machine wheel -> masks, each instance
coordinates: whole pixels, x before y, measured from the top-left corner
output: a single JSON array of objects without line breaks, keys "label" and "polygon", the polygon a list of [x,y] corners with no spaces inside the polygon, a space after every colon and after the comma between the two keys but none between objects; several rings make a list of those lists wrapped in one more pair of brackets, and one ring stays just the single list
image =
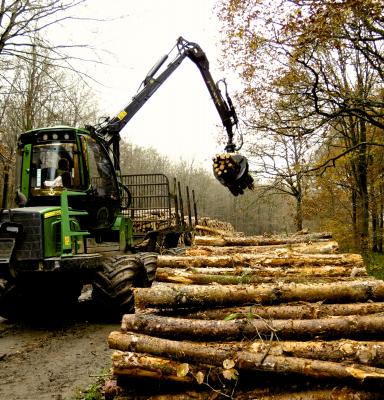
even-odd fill
[{"label": "machine wheel", "polygon": [[146,280],[144,288],[145,287],[150,287],[155,279],[156,275],[157,265],[157,261],[158,253],[154,253],[148,252],[147,253],[143,252],[144,253],[139,253],[135,255],[139,258],[143,265],[146,272]]},{"label": "machine wheel", "polygon": [[119,256],[104,257],[102,262],[103,270],[96,273],[93,283],[93,290],[92,294],[93,300],[112,314],[121,313],[129,313],[133,311],[133,296],[132,287],[143,287],[147,286],[147,278],[143,264],[138,257],[131,255],[117,255]]}]

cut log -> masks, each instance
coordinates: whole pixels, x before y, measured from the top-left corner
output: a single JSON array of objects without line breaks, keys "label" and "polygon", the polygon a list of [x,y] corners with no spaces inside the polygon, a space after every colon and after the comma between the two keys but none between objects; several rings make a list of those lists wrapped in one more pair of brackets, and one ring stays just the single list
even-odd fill
[{"label": "cut log", "polygon": [[379,280],[368,280],[361,281],[309,284],[298,284],[294,283],[286,284],[234,285],[185,285],[161,284],[155,285],[150,288],[137,288],[133,290],[136,310],[148,307],[180,308],[193,306],[200,307],[240,305],[257,304],[277,304],[285,302],[301,301],[314,302],[322,301],[326,303],[337,303],[360,302],[371,300],[384,300],[384,282]]},{"label": "cut log", "polygon": [[222,367],[224,362],[230,361],[234,369],[239,370],[264,371],[286,374],[290,373],[302,375],[307,377],[344,379],[361,381],[367,379],[372,379],[384,381],[384,369],[377,368],[361,365],[344,365],[339,363],[307,359],[294,357],[272,356],[267,354],[255,353],[244,351],[236,352],[229,350],[223,350],[196,343],[190,343],[158,338],[145,335],[126,334],[119,332],[111,332],[108,338],[108,343],[111,348],[123,351],[132,351],[160,356],[166,353],[169,358],[179,361],[188,362],[210,364]]},{"label": "cut log", "polygon": [[189,268],[185,269],[161,267],[157,269],[162,272],[170,271],[185,271],[196,274],[223,275],[233,276],[246,275],[251,275],[261,277],[302,277],[304,276],[308,278],[317,277],[368,277],[367,273],[365,268],[345,266],[333,266],[311,267],[264,267],[234,267],[236,268],[226,267],[223,268],[217,267]]},{"label": "cut log", "polygon": [[267,353],[271,355],[281,355],[322,360],[327,361],[355,363],[379,367],[384,367],[384,342],[372,341],[336,340],[338,341],[284,341],[272,342],[258,341],[254,342],[250,345],[246,345],[246,350],[258,353]]},{"label": "cut log", "polygon": [[277,277],[281,283],[286,279],[289,281],[301,282],[310,281],[314,279],[318,282],[322,279],[328,278],[334,280],[335,277],[344,278],[360,276],[367,277],[366,268],[327,267],[303,268],[227,268],[192,268],[187,271],[183,269],[171,268],[157,268],[156,275],[157,282],[165,282],[185,284],[206,284],[217,283],[225,285],[232,284],[243,284],[269,282],[275,282]]},{"label": "cut log", "polygon": [[332,234],[325,232],[323,233],[316,233],[303,235],[281,236],[273,236],[269,237],[259,236],[249,236],[245,237],[227,236],[218,237],[212,236],[195,236],[193,243],[196,245],[221,246],[250,246],[273,245],[300,243],[305,243],[317,241],[328,240],[332,238]]},{"label": "cut log", "polygon": [[251,246],[226,246],[222,247],[216,246],[194,246],[185,250],[185,255],[193,256],[204,255],[227,255],[241,253],[257,254],[260,253],[272,253],[279,254],[293,252],[308,254],[327,254],[336,253],[338,249],[338,243],[335,241],[328,241],[324,242],[302,243],[295,244],[279,245]]},{"label": "cut log", "polygon": [[[246,352],[257,353],[266,355],[281,356],[304,358],[321,360],[326,361],[356,363],[369,366],[384,367],[384,341],[359,341],[340,339],[342,340],[326,341],[322,340],[310,341],[265,341],[261,340],[234,342],[221,342],[217,343],[200,341],[199,344],[202,348],[206,347],[216,351],[239,352]],[[182,341],[188,349],[187,354],[194,354],[195,342],[190,342]],[[137,337],[145,342],[147,340],[146,335],[138,333]],[[167,357],[169,353],[157,353],[158,356]],[[169,351],[165,348],[164,351]]]},{"label": "cut log", "polygon": [[360,390],[344,387],[346,388],[334,388],[326,390],[309,390],[298,392],[291,392],[259,396],[256,391],[255,395],[252,391],[244,393],[239,393],[236,397],[237,400],[246,400],[250,399],[267,400],[339,400],[378,400],[382,398],[382,393],[378,390],[376,391]]},{"label": "cut log", "polygon": [[183,268],[220,267],[248,267],[257,266],[280,267],[286,266],[289,267],[340,266],[363,267],[363,260],[361,255],[357,254],[308,254],[292,253],[280,256],[268,254],[245,254],[241,254],[214,256],[174,256],[161,255],[158,257],[157,264],[158,267]]},{"label": "cut log", "polygon": [[207,226],[197,225],[194,227],[194,231],[197,232],[202,232],[210,235],[211,236],[227,236],[232,232],[218,228],[209,227]]},{"label": "cut log", "polygon": [[263,306],[257,305],[241,307],[234,307],[199,310],[181,310],[177,309],[165,310],[151,310],[152,314],[170,316],[177,316],[185,318],[198,319],[215,319],[219,320],[238,319],[244,318],[249,319],[261,318],[266,319],[307,319],[322,318],[332,316],[366,315],[384,312],[384,302],[349,303],[343,304],[324,304],[319,302],[317,303],[284,304],[273,306]]},{"label": "cut log", "polygon": [[354,316],[348,316],[318,319],[296,320],[265,320],[259,319],[251,320],[247,319],[231,320],[200,320],[158,316],[142,314],[124,314],[122,321],[122,330],[145,333],[156,336],[180,339],[203,340],[241,340],[245,338],[259,338],[264,339],[272,336],[279,339],[289,339],[298,338],[306,340],[317,338],[351,338],[356,337],[363,338],[377,338],[384,334],[384,315]]},{"label": "cut log", "polygon": [[197,365],[177,361],[161,356],[153,356],[146,354],[135,352],[129,352],[115,351],[112,355],[112,372],[114,376],[124,376],[155,379],[160,380],[191,384],[192,383],[199,385],[204,382],[211,383],[219,382],[225,379],[225,369],[217,366],[208,365],[201,363]]},{"label": "cut log", "polygon": [[119,351],[112,354],[112,373],[116,376],[133,376],[143,378],[153,378],[161,380],[170,380],[178,382],[191,383],[194,379],[192,375],[187,375],[188,371],[184,373],[186,366],[179,362],[158,357],[155,357],[139,353],[127,352],[123,352]]},{"label": "cut log", "polygon": [[[382,400],[382,392],[379,390],[375,391],[373,388],[372,391],[349,388],[345,387],[341,388],[334,388],[319,390],[308,390],[297,392],[288,391],[285,393],[277,393],[265,394],[262,390],[256,389],[245,392],[239,391],[235,391],[235,400],[247,400],[251,399],[264,400]],[[157,395],[143,398],[143,400],[211,400],[216,398],[212,391],[198,392],[187,391],[179,394],[174,393]],[[131,400],[132,397],[120,398],[119,396],[119,400]],[[231,398],[230,393],[223,398]],[[134,400],[140,400],[136,396]]]}]

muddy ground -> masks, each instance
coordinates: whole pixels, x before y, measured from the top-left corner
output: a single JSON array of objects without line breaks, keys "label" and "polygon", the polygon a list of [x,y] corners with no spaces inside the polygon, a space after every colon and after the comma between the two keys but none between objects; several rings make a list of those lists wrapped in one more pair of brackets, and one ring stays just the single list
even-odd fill
[{"label": "muddy ground", "polygon": [[81,302],[65,316],[56,316],[40,321],[33,320],[11,321],[0,318],[0,400],[44,400],[48,399],[65,400],[79,399],[83,398],[85,390],[97,381],[99,376],[106,375],[111,365],[110,357],[112,352],[108,347],[107,342],[108,334],[113,330],[119,329],[119,322],[106,320],[97,316],[97,311],[88,302]]}]

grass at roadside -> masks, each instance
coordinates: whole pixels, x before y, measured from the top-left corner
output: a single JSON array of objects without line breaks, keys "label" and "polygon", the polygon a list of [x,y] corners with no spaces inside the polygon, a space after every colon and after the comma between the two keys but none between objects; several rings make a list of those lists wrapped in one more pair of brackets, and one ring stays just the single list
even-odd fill
[{"label": "grass at roadside", "polygon": [[104,398],[103,388],[106,381],[110,379],[109,367],[107,367],[101,371],[100,375],[95,376],[95,382],[90,385],[86,389],[80,388],[75,390],[75,394],[73,400],[103,400]]}]

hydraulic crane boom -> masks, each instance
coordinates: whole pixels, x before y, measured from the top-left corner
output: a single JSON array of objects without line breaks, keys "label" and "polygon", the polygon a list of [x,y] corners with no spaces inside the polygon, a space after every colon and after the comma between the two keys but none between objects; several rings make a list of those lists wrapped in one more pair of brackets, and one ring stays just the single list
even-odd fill
[{"label": "hydraulic crane boom", "polygon": [[[112,150],[115,169],[119,170],[120,153],[119,150],[120,132],[133,117],[157,90],[179,66],[186,57],[195,63],[201,74],[227,133],[228,139],[225,149],[226,152],[232,153],[237,149],[233,141],[233,127],[237,126],[238,120],[233,104],[227,92],[225,94],[225,100],[218,86],[214,81],[209,69],[209,62],[203,50],[196,43],[190,42],[179,36],[176,44],[177,54],[175,58],[168,64],[162,72],[159,72],[169,57],[174,48],[168,54],[163,56],[154,66],[147,75],[144,80],[141,88],[128,105],[114,117],[108,120],[103,124],[95,128],[95,132],[104,142],[107,148]],[[223,185],[227,186],[234,195],[241,194],[246,187],[251,188],[253,180],[248,173],[248,161],[242,156],[236,155],[229,167],[222,171],[214,171],[216,177]],[[223,176],[224,171],[229,174]]]}]

